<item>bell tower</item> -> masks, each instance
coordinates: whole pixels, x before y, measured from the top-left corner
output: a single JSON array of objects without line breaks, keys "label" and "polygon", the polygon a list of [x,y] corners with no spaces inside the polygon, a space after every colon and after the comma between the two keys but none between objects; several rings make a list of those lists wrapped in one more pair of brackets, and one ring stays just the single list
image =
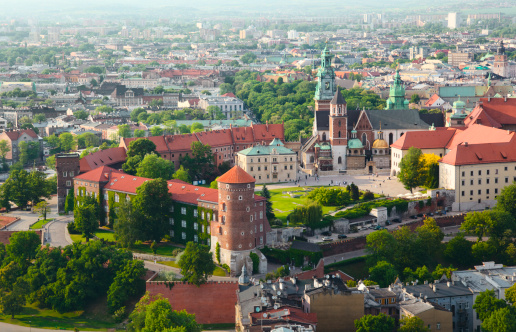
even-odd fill
[{"label": "bell tower", "polygon": [[505,53],[505,48],[502,40],[501,42],[500,40],[500,45],[497,50],[497,54],[494,56],[493,71],[496,74],[503,77],[507,77],[508,75],[508,65],[507,56]]},{"label": "bell tower", "polygon": [[331,148],[332,148],[333,170],[342,170],[346,169],[347,141],[347,104],[340,91],[337,89],[330,103],[329,132]]},{"label": "bell tower", "polygon": [[327,49],[326,46],[321,55],[321,65],[316,75],[318,79],[314,100],[315,100],[315,111],[328,111],[330,108],[329,104],[332,98],[336,91],[335,77],[335,73],[331,63],[333,56]]}]

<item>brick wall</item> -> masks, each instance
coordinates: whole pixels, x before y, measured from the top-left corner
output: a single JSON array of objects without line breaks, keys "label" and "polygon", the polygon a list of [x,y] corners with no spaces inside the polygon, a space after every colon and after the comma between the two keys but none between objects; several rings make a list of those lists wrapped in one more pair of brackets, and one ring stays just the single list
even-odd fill
[{"label": "brick wall", "polygon": [[352,238],[344,240],[321,245],[320,246],[323,252],[323,256],[325,257],[343,253],[348,252],[360,250],[365,248],[366,242],[366,237],[358,237],[356,238]]},{"label": "brick wall", "polygon": [[204,324],[235,323],[235,305],[237,301],[238,282],[209,282],[198,287],[191,284],[180,282],[156,282],[152,281],[146,283],[146,290],[152,295],[161,294],[169,300],[173,310],[186,310],[188,313],[195,314],[197,323]]}]

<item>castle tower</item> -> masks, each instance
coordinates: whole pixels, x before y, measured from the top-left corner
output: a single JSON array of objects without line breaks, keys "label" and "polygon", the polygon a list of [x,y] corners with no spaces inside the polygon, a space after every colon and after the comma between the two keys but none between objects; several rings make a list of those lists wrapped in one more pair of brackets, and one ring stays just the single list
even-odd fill
[{"label": "castle tower", "polygon": [[80,171],[80,158],[79,154],[75,153],[71,153],[69,154],[56,154],[56,164],[57,184],[58,212],[64,212],[65,202],[69,190],[73,190],[73,177],[79,175]]},{"label": "castle tower", "polygon": [[502,40],[501,42],[500,40],[500,45],[497,50],[497,54],[494,56],[493,71],[496,74],[503,77],[507,77],[508,75],[508,67],[509,65],[507,60],[507,56],[505,53],[505,48]]},{"label": "castle tower", "polygon": [[387,104],[385,109],[389,110],[392,109],[408,109],[409,101],[405,99],[405,89],[399,73],[399,67],[396,69],[396,73],[394,77],[394,84],[390,87],[389,96],[387,100]]},{"label": "castle tower", "polygon": [[326,111],[330,110],[330,102],[336,92],[335,75],[334,69],[331,65],[331,61],[333,56],[325,47],[321,55],[321,65],[318,70],[316,75],[318,79],[314,100],[315,100],[315,111]]},{"label": "castle tower", "polygon": [[337,89],[332,100],[330,102],[329,134],[332,151],[333,165],[333,170],[346,170],[347,129],[347,104],[340,91]]},{"label": "castle tower", "polygon": [[[218,220],[211,223],[211,251],[216,254],[217,242],[220,247],[220,263],[229,265],[233,274],[241,270],[244,264],[250,265],[249,253],[259,247],[263,247],[266,242],[266,232],[270,229],[265,213],[265,199],[254,195],[255,181],[253,177],[238,166],[234,166],[232,169],[218,178]],[[246,267],[252,271],[252,261],[250,266]]]}]

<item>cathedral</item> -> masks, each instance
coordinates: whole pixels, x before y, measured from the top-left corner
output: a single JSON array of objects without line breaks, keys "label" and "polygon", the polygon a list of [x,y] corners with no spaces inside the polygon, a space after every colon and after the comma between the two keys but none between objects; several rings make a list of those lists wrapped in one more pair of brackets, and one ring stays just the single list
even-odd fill
[{"label": "cathedral", "polygon": [[335,73],[331,63],[333,55],[325,48],[321,55],[321,65],[317,72],[317,85],[314,98],[315,102],[315,110],[312,134],[309,138],[303,140],[299,158],[303,169],[310,174],[343,172],[357,174],[374,173],[382,169],[388,170],[390,166],[390,145],[398,139],[407,131],[428,130],[430,126],[440,127],[444,126],[444,119],[442,114],[420,114],[417,109],[409,110],[409,103],[405,96],[405,89],[397,68],[387,102],[386,108],[382,110],[354,110],[348,109],[346,101],[340,92],[335,81]]}]

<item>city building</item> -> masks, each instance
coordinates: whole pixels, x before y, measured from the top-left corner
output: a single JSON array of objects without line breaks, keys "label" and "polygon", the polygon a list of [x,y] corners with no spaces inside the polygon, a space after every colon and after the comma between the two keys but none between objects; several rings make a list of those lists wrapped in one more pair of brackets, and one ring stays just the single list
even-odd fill
[{"label": "city building", "polygon": [[233,96],[226,96],[201,96],[199,102],[198,107],[206,111],[208,107],[213,106],[218,107],[221,112],[226,116],[228,120],[237,114],[242,114],[244,107],[243,101]]},{"label": "city building", "polygon": [[439,331],[454,331],[453,326],[452,312],[433,302],[419,298],[406,296],[406,299],[400,302],[400,319],[407,317],[418,317],[423,320],[425,326],[428,327],[430,332]]},{"label": "city building", "polygon": [[468,63],[472,61],[473,59],[473,53],[452,52],[448,52],[448,63],[452,66],[458,67],[460,64],[464,63]]},{"label": "city building", "polygon": [[9,150],[6,154],[5,158],[8,165],[12,165],[20,160],[20,143],[24,142],[28,144],[27,149],[37,149],[37,159],[41,160],[43,153],[43,140],[31,129],[27,129],[23,130],[5,131],[0,134],[0,141],[4,140],[8,143]]},{"label": "city building", "polygon": [[456,29],[460,27],[460,18],[459,13],[453,12],[449,12],[448,15],[447,19],[448,21],[447,25],[449,29]]},{"label": "city building", "polygon": [[296,180],[297,166],[297,155],[293,150],[286,148],[279,139],[275,138],[268,146],[257,145],[238,152],[236,158],[236,164],[250,174],[255,179],[257,183],[287,182]]}]

